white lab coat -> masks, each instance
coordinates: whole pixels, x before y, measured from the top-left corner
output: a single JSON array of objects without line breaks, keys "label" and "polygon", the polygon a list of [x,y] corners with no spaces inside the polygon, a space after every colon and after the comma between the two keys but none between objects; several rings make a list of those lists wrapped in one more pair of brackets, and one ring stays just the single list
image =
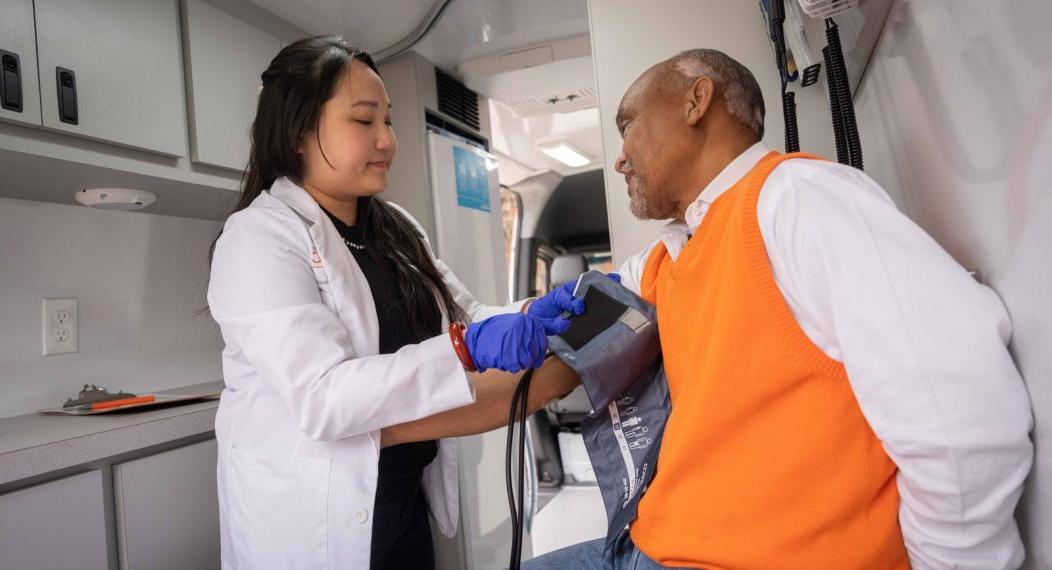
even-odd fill
[{"label": "white lab coat", "polygon": [[[225,385],[216,419],[222,561],[223,569],[368,568],[381,428],[433,415],[474,402],[473,390],[446,336],[442,335],[389,355],[378,355],[378,321],[369,285],[337,231],[308,192],[283,177],[247,208],[229,217],[215,251],[208,294],[209,306],[226,342],[223,359]],[[442,440],[436,460],[425,469],[423,485],[436,526],[446,537],[456,534],[458,515],[457,453],[452,441]],[[442,262],[435,261],[457,303],[475,320],[520,309],[520,304],[495,308],[479,304]]]}]

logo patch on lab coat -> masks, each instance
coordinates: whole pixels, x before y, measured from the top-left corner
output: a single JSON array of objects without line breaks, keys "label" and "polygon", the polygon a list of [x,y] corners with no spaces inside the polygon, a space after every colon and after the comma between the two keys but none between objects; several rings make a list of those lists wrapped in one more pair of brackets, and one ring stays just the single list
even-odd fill
[{"label": "logo patch on lab coat", "polygon": [[316,247],[312,247],[310,254],[310,260],[312,268],[323,268],[324,266],[322,260],[318,251]]}]

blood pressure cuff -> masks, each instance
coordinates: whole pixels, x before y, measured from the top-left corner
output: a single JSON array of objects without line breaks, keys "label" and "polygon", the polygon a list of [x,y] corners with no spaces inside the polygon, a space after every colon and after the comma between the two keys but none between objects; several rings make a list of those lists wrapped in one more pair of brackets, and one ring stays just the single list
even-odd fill
[{"label": "blood pressure cuff", "polygon": [[602,494],[608,517],[608,548],[635,517],[639,499],[654,476],[660,442],[671,407],[667,382],[662,364],[655,308],[632,292],[599,272],[590,272],[581,276],[574,295],[585,300],[586,312],[578,316],[568,316],[572,326],[562,335],[549,338],[549,346],[555,355],[579,374],[593,410],[582,420],[581,431]]}]

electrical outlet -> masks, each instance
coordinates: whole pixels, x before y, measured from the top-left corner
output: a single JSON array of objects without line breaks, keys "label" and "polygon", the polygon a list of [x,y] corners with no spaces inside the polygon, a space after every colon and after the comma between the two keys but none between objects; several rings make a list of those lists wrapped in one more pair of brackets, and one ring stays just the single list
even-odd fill
[{"label": "electrical outlet", "polygon": [[78,329],[77,298],[44,298],[43,303],[43,356],[70,353],[78,352]]}]

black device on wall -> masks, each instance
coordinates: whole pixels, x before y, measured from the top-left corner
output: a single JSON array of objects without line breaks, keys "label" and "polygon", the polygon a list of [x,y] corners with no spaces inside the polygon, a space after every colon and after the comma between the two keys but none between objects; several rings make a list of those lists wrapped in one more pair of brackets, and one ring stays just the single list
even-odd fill
[{"label": "black device on wall", "polygon": [[[838,25],[830,18],[825,18],[827,45],[823,50],[824,62],[837,157],[839,162],[863,170],[862,149],[843,49],[840,39]],[[787,153],[800,151],[799,134],[796,112],[795,94],[788,90],[789,83],[794,80],[789,68],[789,56],[784,29],[786,18],[786,3],[798,0],[760,0],[760,7],[768,25],[768,33],[774,47],[776,63],[780,75],[783,112],[785,123],[785,149]],[[820,66],[814,65],[804,71],[801,86],[807,86],[817,81]]]},{"label": "black device on wall", "polygon": [[58,102],[59,119],[63,122],[76,125],[78,122],[78,110],[75,73],[71,70],[59,67],[56,67],[56,83]]},{"label": "black device on wall", "polygon": [[2,80],[0,80],[0,105],[4,109],[17,112],[23,112],[20,59],[17,54],[0,49],[0,73],[2,73]]},{"label": "black device on wall", "polygon": [[788,57],[784,30],[785,12],[784,0],[771,0],[769,7],[769,35],[775,49],[775,57],[780,76],[785,134],[785,153],[791,153],[800,151],[799,134],[796,112],[795,93],[788,90],[788,85],[791,79],[788,64]]},{"label": "black device on wall", "polygon": [[838,159],[840,163],[863,170],[863,158],[860,138],[843,50],[840,39],[838,26],[830,17],[825,20],[826,26],[827,46],[822,50],[825,61],[831,113]]}]

